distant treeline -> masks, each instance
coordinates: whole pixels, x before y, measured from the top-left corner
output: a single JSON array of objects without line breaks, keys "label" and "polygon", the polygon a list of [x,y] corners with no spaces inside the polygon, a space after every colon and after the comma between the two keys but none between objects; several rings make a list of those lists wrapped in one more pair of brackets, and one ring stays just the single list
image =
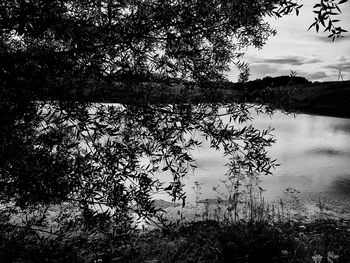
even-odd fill
[{"label": "distant treeline", "polygon": [[238,82],[236,83],[229,81],[217,81],[197,83],[176,78],[144,80],[143,82],[135,83],[131,81],[130,83],[115,83],[111,86],[107,85],[102,87],[96,87],[95,85],[85,86],[78,90],[71,87],[71,90],[61,91],[57,94],[51,90],[47,90],[43,92],[42,99],[60,99],[61,97],[68,98],[75,100],[84,100],[92,102],[140,102],[140,100],[151,101],[157,103],[165,103],[170,101],[187,99],[190,97],[191,102],[216,101],[230,100],[234,98],[243,98],[246,100],[254,100],[261,92],[267,88],[283,87],[293,85],[300,85],[311,84],[312,82],[303,77],[295,76],[284,76],[272,77],[268,76],[263,78],[242,83]]},{"label": "distant treeline", "polygon": [[284,76],[272,77],[268,76],[261,79],[258,79],[250,81],[243,83],[229,83],[227,87],[225,88],[229,88],[241,90],[244,89],[250,91],[257,90],[261,90],[270,87],[277,87],[293,85],[301,85],[313,83],[304,77],[294,76]]}]

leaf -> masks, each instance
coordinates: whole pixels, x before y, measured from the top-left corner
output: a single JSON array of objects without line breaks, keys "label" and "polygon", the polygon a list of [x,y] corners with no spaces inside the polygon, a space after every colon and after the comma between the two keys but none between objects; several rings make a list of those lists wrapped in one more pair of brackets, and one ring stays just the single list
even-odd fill
[{"label": "leaf", "polygon": [[337,5],[336,7],[339,12],[340,14],[341,12],[341,11],[339,7]]},{"label": "leaf", "polygon": [[326,27],[325,24],[323,17],[320,21],[323,27]]},{"label": "leaf", "polygon": [[317,21],[315,22],[309,26],[308,31],[317,24]]},{"label": "leaf", "polygon": [[327,27],[324,31],[325,32],[326,31],[330,31],[332,26],[332,22],[330,19]]},{"label": "leaf", "polygon": [[67,149],[70,149],[75,147],[79,145],[79,142],[75,142],[77,143],[74,143],[67,145]]}]

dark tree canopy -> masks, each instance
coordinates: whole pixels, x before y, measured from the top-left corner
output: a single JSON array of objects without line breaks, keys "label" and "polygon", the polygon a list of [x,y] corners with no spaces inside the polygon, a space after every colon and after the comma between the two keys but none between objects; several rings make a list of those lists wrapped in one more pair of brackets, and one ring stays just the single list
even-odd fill
[{"label": "dark tree canopy", "polygon": [[[76,93],[85,90],[103,89],[124,84],[128,86],[137,83],[170,78],[178,78],[199,81],[213,81],[222,79],[224,72],[228,70],[229,61],[241,66],[240,57],[246,46],[254,46],[260,48],[275,31],[264,20],[265,16],[279,17],[299,10],[301,6],[294,0],[241,1],[237,0],[184,1],[162,0],[105,1],[101,0],[51,0],[19,1],[5,0],[0,4],[1,10],[0,27],[1,31],[0,42],[1,79],[3,89],[21,89],[33,91],[37,94],[45,92],[53,96]],[[330,22],[327,29],[334,30],[331,18],[335,11],[328,15],[323,9],[314,25],[319,28],[318,23]],[[329,4],[334,1],[322,1],[322,8]]]}]

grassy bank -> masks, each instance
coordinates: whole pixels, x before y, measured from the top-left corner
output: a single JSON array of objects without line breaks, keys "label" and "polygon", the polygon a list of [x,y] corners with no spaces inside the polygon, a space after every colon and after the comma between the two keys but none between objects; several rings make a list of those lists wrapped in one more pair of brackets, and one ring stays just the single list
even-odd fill
[{"label": "grassy bank", "polygon": [[329,116],[350,118],[350,81],[346,81],[342,82],[332,82],[318,83],[310,84],[302,86],[295,86],[289,87],[293,90],[291,94],[292,98],[292,108],[298,111],[306,113]]},{"label": "grassy bank", "polygon": [[185,226],[175,227],[166,232],[156,231],[141,235],[134,244],[137,249],[133,254],[134,258],[129,262],[255,262],[350,262],[350,226],[348,221],[316,221],[306,224],[289,222],[274,224],[266,222],[223,224],[213,221],[192,222]]},{"label": "grassy bank", "polygon": [[[350,118],[350,81],[344,81],[340,82],[319,82],[304,84],[269,87],[261,89],[257,87],[253,89],[241,91],[236,96],[242,96],[245,100],[254,102],[255,101],[270,104],[278,108],[286,109],[293,112],[302,113],[306,113],[327,116]],[[229,97],[234,96],[233,92],[226,95]]]},{"label": "grassy bank", "polygon": [[[295,198],[282,200],[273,207],[261,201],[235,204],[234,201],[221,202],[221,209],[226,215],[239,213],[238,219],[228,216],[216,216],[210,213],[210,207],[204,203],[204,210],[194,207],[189,207],[196,216],[183,218],[184,208],[165,201],[157,200],[155,206],[164,208],[168,213],[164,216],[169,219],[155,224],[153,228],[140,229],[131,233],[125,233],[125,238],[117,246],[106,228],[98,234],[94,232],[79,233],[79,222],[71,228],[63,227],[62,231],[50,231],[50,226],[40,227],[35,220],[27,227],[20,227],[14,228],[0,224],[0,262],[68,262],[91,263],[101,262],[116,263],[128,262],[135,263],[172,263],[176,262],[187,263],[197,262],[220,263],[230,262],[253,263],[276,262],[345,263],[350,262],[350,221],[348,217],[333,217],[324,206],[320,204],[318,213],[311,218],[306,218],[301,202]],[[170,210],[179,211],[171,217]],[[201,199],[196,206],[202,204]],[[69,214],[63,213],[68,218]]]},{"label": "grassy bank", "polygon": [[340,220],[317,220],[307,223],[290,221],[277,223],[267,222],[248,222],[222,223],[212,220],[210,221],[189,222],[185,224],[171,224],[163,228],[135,234],[122,245],[117,247],[111,247],[97,240],[90,242],[88,246],[81,246],[82,240],[73,238],[59,242],[53,240],[49,242],[44,239],[29,243],[21,239],[21,232],[17,231],[17,236],[12,235],[12,239],[5,240],[2,238],[0,245],[0,254],[1,262],[66,262],[93,263],[97,262],[106,263],[119,263],[126,262],[137,263],[141,262],[148,263],[198,262],[219,263],[231,262],[246,263],[282,262],[297,263],[346,263],[350,262],[350,221]]}]

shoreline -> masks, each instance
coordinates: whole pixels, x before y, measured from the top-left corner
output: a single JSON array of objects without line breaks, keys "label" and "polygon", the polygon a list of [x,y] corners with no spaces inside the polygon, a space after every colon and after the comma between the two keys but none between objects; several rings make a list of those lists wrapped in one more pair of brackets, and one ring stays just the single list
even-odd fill
[{"label": "shoreline", "polygon": [[107,89],[99,91],[95,91],[85,90],[81,95],[71,90],[71,95],[67,97],[57,98],[47,95],[42,98],[44,100],[60,100],[71,99],[84,102],[97,103],[116,103],[136,105],[145,105],[152,104],[157,105],[186,103],[184,104],[217,103],[227,104],[234,103],[256,103],[264,105],[271,105],[274,109],[278,109],[297,114],[302,113],[306,114],[324,116],[350,119],[350,81],[344,81],[342,82],[332,82],[316,83],[300,85],[294,85],[261,89],[258,87],[253,90],[249,91],[243,88],[232,87],[228,84],[201,89],[198,87],[193,88],[180,84],[164,89],[158,85],[142,84],[139,89]]}]

